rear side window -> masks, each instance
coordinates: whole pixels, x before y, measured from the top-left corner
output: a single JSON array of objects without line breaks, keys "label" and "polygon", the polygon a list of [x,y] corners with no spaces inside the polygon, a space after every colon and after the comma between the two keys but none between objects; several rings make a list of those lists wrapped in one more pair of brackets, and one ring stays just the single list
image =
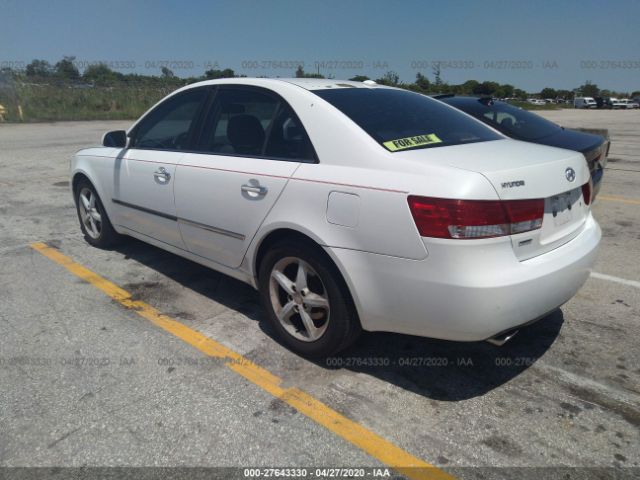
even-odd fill
[{"label": "rear side window", "polygon": [[132,148],[172,150],[185,150],[188,146],[189,136],[191,128],[198,114],[207,94],[208,90],[203,88],[197,88],[172,96],[154,109],[137,125]]},{"label": "rear side window", "polygon": [[266,146],[265,155],[271,157],[289,159],[298,159],[307,161],[311,161],[315,160],[315,154],[310,141],[300,121],[288,105],[281,104],[279,112],[275,119],[271,129],[269,138]]},{"label": "rear side window", "polygon": [[486,99],[471,99],[467,97],[452,97],[441,100],[472,115],[501,130],[508,135],[525,140],[537,140],[556,133],[561,130],[560,126],[533,113],[503,102]]},{"label": "rear side window", "polygon": [[431,148],[502,139],[501,136],[479,122],[437,101],[420,94],[401,90],[382,88],[351,88],[349,89],[335,89],[315,90],[314,93],[330,103],[344,113],[386,149],[393,152],[412,149]]},{"label": "rear side window", "polygon": [[310,142],[301,124],[289,106],[277,96],[256,89],[244,88],[223,88],[216,93],[214,104],[206,116],[197,147],[198,151],[230,155],[251,156],[261,156],[294,160],[313,160],[314,157]]}]

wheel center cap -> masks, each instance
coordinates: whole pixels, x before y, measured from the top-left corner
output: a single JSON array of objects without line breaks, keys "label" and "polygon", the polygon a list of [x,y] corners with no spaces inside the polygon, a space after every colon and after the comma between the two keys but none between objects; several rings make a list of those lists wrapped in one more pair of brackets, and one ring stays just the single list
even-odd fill
[{"label": "wheel center cap", "polygon": [[299,293],[295,292],[293,296],[293,300],[298,304],[302,304],[302,297]]}]

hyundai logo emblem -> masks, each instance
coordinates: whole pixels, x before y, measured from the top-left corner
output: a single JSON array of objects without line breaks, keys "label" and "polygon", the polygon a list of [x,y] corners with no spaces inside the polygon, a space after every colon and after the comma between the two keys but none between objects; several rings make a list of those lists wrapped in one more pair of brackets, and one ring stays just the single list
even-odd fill
[{"label": "hyundai logo emblem", "polygon": [[566,179],[570,182],[572,182],[574,181],[576,177],[576,173],[574,169],[570,167],[568,167],[565,171],[565,175]]}]

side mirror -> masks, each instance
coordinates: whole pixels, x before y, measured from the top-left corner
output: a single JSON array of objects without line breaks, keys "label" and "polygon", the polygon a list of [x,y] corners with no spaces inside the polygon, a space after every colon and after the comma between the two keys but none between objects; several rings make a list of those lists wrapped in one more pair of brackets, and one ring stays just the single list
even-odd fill
[{"label": "side mirror", "polygon": [[108,147],[121,148],[125,148],[127,145],[127,135],[126,131],[122,130],[114,130],[116,131],[111,131],[104,134],[102,142],[103,146]]}]

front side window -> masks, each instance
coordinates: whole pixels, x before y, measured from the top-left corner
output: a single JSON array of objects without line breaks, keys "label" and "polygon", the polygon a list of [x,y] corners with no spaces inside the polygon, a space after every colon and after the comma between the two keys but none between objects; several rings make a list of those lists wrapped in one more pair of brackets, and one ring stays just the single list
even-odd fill
[{"label": "front side window", "polygon": [[385,88],[343,88],[318,90],[312,91],[345,114],[386,149],[393,152],[414,149],[456,145],[501,139],[502,137],[481,123],[437,101],[420,94],[401,90]]},{"label": "front side window", "polygon": [[173,96],[162,103],[147,115],[136,128],[132,148],[171,150],[183,150],[188,148],[189,134],[207,94],[208,90],[203,88],[196,88]]},{"label": "front side window", "polygon": [[518,120],[515,116],[507,112],[491,110],[483,113],[484,118],[497,125],[505,127],[513,126]]},{"label": "front side window", "polygon": [[248,156],[261,156],[304,161],[313,159],[313,149],[306,133],[300,122],[289,106],[277,96],[252,88],[233,87],[227,88],[222,87],[216,94],[214,104],[205,118],[202,133],[196,147],[198,151],[221,154]]}]

